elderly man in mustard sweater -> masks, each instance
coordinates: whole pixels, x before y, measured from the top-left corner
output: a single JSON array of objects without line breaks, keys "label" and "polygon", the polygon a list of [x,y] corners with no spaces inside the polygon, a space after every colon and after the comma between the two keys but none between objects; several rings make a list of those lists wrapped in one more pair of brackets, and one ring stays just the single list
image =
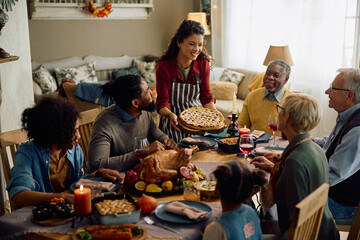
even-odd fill
[{"label": "elderly man in mustard sweater", "polygon": [[[263,79],[264,87],[259,88],[249,93],[244,102],[243,107],[237,122],[242,127],[246,126],[252,130],[260,130],[272,134],[272,131],[268,127],[268,121],[269,115],[277,115],[276,105],[278,104],[282,105],[283,99],[288,95],[293,93],[284,87],[288,80],[290,75],[291,69],[289,65],[283,61],[279,60],[276,60],[269,63],[265,74]],[[279,130],[276,134],[277,136],[281,136]]]}]

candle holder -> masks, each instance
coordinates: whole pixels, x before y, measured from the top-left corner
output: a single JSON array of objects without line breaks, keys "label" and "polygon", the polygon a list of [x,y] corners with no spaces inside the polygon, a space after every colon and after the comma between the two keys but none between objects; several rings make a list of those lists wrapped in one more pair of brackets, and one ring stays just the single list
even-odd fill
[{"label": "candle holder", "polygon": [[230,134],[230,136],[236,136],[236,133],[238,133],[238,129],[235,125],[236,119],[237,121],[237,116],[236,114],[232,114],[231,117],[231,122],[232,122],[229,126],[227,132],[227,134]]},{"label": "candle holder", "polygon": [[73,228],[75,227],[75,223],[79,218],[81,222],[82,221],[84,217],[89,219],[91,225],[93,225],[93,223],[92,219],[91,214],[87,215],[74,215],[72,220],[72,224],[71,227]]}]

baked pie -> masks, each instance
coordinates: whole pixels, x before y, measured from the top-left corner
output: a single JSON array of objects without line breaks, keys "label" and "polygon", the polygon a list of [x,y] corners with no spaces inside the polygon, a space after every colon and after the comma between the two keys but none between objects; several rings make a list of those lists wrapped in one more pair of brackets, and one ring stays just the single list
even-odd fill
[{"label": "baked pie", "polygon": [[228,145],[234,145],[238,144],[239,137],[234,137],[230,138],[224,138],[220,139],[220,141]]},{"label": "baked pie", "polygon": [[184,126],[191,129],[198,130],[206,131],[209,130],[216,130],[224,127],[224,119],[223,115],[219,112],[218,111],[202,107],[192,107],[187,109],[186,109],[180,113],[179,118],[179,123]]}]

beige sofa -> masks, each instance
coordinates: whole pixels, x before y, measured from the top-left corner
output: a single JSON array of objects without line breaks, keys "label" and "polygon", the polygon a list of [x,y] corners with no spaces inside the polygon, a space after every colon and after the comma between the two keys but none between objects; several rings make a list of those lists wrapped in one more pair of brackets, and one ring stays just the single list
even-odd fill
[{"label": "beige sofa", "polygon": [[[236,111],[239,115],[242,109],[243,103],[247,95],[249,94],[250,90],[248,89],[248,85],[260,72],[253,71],[244,69],[240,69],[229,68],[229,70],[239,72],[245,75],[243,79],[238,85],[238,89],[236,97]],[[223,114],[226,119],[226,124],[229,124],[230,122],[227,118],[227,114],[231,114],[233,106],[233,100],[226,100],[216,99],[216,101],[215,105],[218,110]],[[219,81],[219,80],[225,69],[226,68],[214,67],[210,74],[210,82]],[[216,95],[214,94],[215,98],[216,98]]]},{"label": "beige sofa", "polygon": [[89,110],[95,108],[99,108],[101,112],[105,107],[102,106],[95,103],[85,101],[81,100],[75,96],[75,94],[77,86],[76,84],[68,82],[67,82],[62,85],[65,95],[66,100],[74,104],[78,111],[81,112]]},{"label": "beige sofa", "polygon": [[[77,85],[73,83],[67,82],[62,85],[65,95],[66,100],[74,104],[78,111],[81,112],[89,110],[95,108],[99,108],[101,112],[105,107],[94,103],[81,100],[75,96]],[[153,112],[152,116],[155,123],[159,124],[160,115],[155,112]]]},{"label": "beige sofa", "polygon": [[[120,74],[129,73],[142,75],[148,83],[149,87],[155,87],[155,64],[154,60],[156,57],[149,55],[138,57],[131,57],[126,55],[119,57],[106,57],[90,55],[82,58],[76,56],[48,62],[42,62],[32,61],[33,81],[34,96],[36,100],[40,98],[45,94],[50,94],[54,95],[58,94],[59,87],[63,76],[56,74],[56,69],[60,70],[63,69],[76,69],[89,64],[93,64],[96,76],[97,82],[106,82],[113,78],[115,73],[116,77]],[[88,71],[88,69],[82,71]]]},{"label": "beige sofa", "polygon": [[[233,71],[239,72],[245,75],[245,76],[238,86],[237,96],[236,101],[236,110],[238,114],[241,112],[244,101],[249,92],[248,85],[260,72],[253,71],[244,69],[229,69]],[[66,97],[66,99],[74,104],[80,112],[88,110],[97,107],[103,110],[103,107],[94,103],[83,101],[74,96],[76,89],[76,84],[70,83],[64,83],[63,87]],[[226,124],[229,124],[231,122],[227,119],[227,115],[232,111],[233,104],[233,100],[226,100],[216,99],[215,105],[219,111],[223,114],[226,119]],[[214,67],[210,74],[210,82],[220,81],[219,80],[225,68]],[[154,114],[154,120],[158,123],[158,117],[160,116]]]},{"label": "beige sofa", "polygon": [[[117,57],[110,57],[88,56],[84,58],[73,57],[45,63],[32,62],[32,67],[33,71],[39,68],[41,64],[45,68],[55,77],[54,68],[76,67],[88,63],[95,62],[96,74],[99,82],[105,82],[112,78],[113,71],[116,70],[126,69],[134,66],[134,59],[140,59],[146,62],[152,62],[155,58],[151,56],[147,56],[136,58],[127,56]],[[245,75],[242,81],[238,85],[236,104],[236,110],[238,114],[241,112],[244,101],[249,92],[248,85],[260,72],[253,71],[245,69],[228,69],[234,71],[239,72]],[[94,103],[83,101],[74,96],[76,89],[76,84],[66,83],[63,86],[66,97],[70,102],[74,103],[80,112],[88,110],[97,107],[104,108]],[[227,125],[229,122],[226,117],[232,110],[233,104],[233,100],[224,100],[216,98],[216,108],[225,116]],[[215,82],[220,80],[221,76],[226,68],[218,67],[213,67],[210,73],[210,82]],[[34,80],[34,87],[35,99],[41,98],[42,94],[37,83]],[[148,84],[151,87],[155,86],[155,81]],[[58,94],[56,92],[51,94]]]}]

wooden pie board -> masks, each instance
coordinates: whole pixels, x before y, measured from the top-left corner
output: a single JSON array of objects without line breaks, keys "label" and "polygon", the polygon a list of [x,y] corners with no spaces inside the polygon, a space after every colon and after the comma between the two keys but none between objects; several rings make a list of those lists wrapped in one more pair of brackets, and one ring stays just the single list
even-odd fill
[{"label": "wooden pie board", "polygon": [[[137,235],[132,237],[131,240],[144,240],[146,238],[147,232],[146,234],[146,229],[138,225],[136,225],[136,227],[140,227],[142,230],[142,234]],[[72,240],[81,240],[81,239],[77,234],[79,231],[84,229],[89,226],[83,226],[81,227],[80,227],[74,230],[71,237]]]},{"label": "wooden pie board", "polygon": [[33,215],[31,215],[31,222],[32,222],[38,225],[45,226],[56,226],[68,223],[72,221],[73,217],[67,218],[66,219],[54,218],[54,217],[50,219],[41,221],[35,220],[33,217]]},{"label": "wooden pie board", "polygon": [[190,128],[184,125],[183,125],[181,121],[179,121],[179,125],[178,125],[182,132],[193,135],[200,135],[206,132],[215,134],[223,132],[224,128],[225,130],[226,125],[223,124],[220,128],[212,130],[198,130]]}]

